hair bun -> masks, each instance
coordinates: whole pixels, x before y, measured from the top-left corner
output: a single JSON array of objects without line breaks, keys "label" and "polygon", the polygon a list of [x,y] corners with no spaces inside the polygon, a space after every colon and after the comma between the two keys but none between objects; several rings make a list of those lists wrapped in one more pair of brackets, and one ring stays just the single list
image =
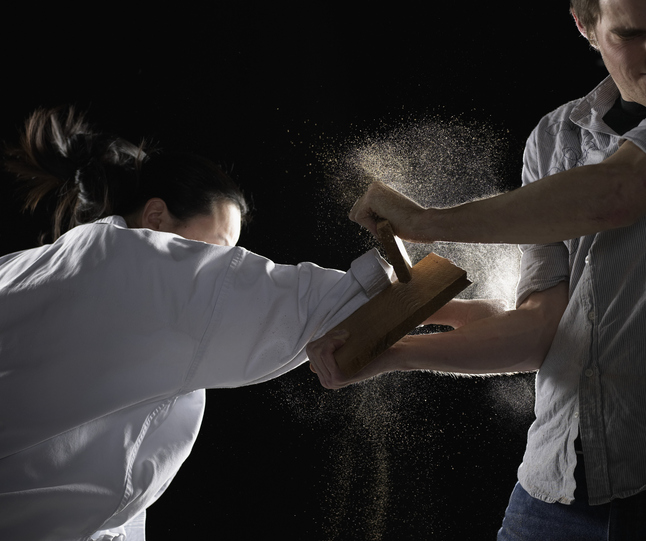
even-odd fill
[{"label": "hair bun", "polygon": [[6,168],[18,176],[24,196],[24,208],[32,210],[46,197],[54,195],[57,202],[54,216],[53,235],[56,239],[61,232],[78,224],[92,221],[112,213],[115,203],[123,194],[136,187],[136,174],[140,162],[146,157],[142,146],[138,147],[116,136],[99,132],[86,121],[85,113],[79,112],[72,106],[49,109],[37,109],[28,119],[18,147],[7,149]]}]

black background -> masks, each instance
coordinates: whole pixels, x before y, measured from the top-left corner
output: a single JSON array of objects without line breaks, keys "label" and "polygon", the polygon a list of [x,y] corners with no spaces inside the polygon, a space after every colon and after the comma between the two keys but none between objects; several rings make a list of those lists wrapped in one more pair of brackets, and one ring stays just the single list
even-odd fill
[{"label": "black background", "polygon": [[[364,4],[301,3],[286,7],[276,4],[179,3],[169,8],[87,4],[86,12],[57,7],[15,9],[7,13],[3,35],[1,139],[13,142],[24,119],[35,107],[74,103],[90,110],[90,120],[135,142],[145,135],[168,147],[188,148],[233,168],[233,175],[256,202],[253,222],[239,244],[283,264],[307,260],[341,270],[373,243],[370,236],[345,219],[347,200],[329,192],[330,178],[339,174],[343,154],[364,142],[429,118],[485,125],[505,141],[505,157],[497,188],[512,189],[519,185],[523,142],[542,114],[586,93],[606,75],[604,69],[578,33],[567,11],[567,2],[466,2],[438,7],[428,3]],[[533,375],[460,379],[428,373],[392,374],[336,392],[322,390],[305,365],[284,377],[256,387],[208,392],[207,414],[195,450],[166,494],[149,510],[148,533],[150,540],[210,538],[244,540],[276,536],[285,540],[493,539],[501,521],[532,418]],[[32,247],[43,224],[42,217],[19,214],[4,175],[1,190],[0,253]]]}]

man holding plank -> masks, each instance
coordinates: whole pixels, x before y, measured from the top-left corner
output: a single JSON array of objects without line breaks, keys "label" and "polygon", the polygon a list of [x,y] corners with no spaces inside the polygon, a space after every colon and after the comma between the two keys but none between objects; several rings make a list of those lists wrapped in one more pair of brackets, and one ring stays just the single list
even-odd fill
[{"label": "man holding plank", "polygon": [[350,217],[376,234],[376,217],[388,219],[398,237],[414,242],[448,241],[520,244],[523,254],[515,310],[468,316],[469,302],[452,301],[433,316],[433,322],[467,321],[453,332],[405,337],[355,376],[345,377],[334,361],[334,351],[344,343],[345,335],[325,337],[309,346],[310,359],[324,387],[336,388],[386,371],[420,369],[473,374],[536,371],[536,419],[529,432],[526,451],[498,540],[645,539],[646,535],[646,351],[646,133],[646,57],[646,4],[641,0],[572,0],[571,9],[578,29],[601,54],[610,76],[587,96],[560,107],[543,118],[528,139],[523,168],[523,187],[509,193],[447,209],[425,209],[380,182],[373,183],[351,211]]}]

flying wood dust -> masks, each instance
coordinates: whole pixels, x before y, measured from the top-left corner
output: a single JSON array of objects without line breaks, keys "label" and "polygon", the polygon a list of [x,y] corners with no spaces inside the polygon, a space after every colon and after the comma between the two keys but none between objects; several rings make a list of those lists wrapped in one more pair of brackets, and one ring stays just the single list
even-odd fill
[{"label": "flying wood dust", "polygon": [[[330,236],[325,224],[335,228],[339,223],[347,222],[347,214],[356,200],[365,190],[372,179],[380,180],[426,207],[443,208],[494,195],[518,185],[520,177],[519,151],[513,147],[508,134],[500,134],[486,124],[462,121],[458,118],[444,119],[435,118],[421,121],[402,123],[393,129],[345,142],[343,151],[339,157],[338,145],[331,144],[320,152],[319,162],[324,165],[326,181],[321,188],[320,199],[326,203],[319,206],[321,230],[318,235],[320,240]],[[432,251],[449,259],[466,271],[473,284],[461,294],[460,298],[502,298],[513,307],[520,256],[517,246],[506,245],[445,243],[439,242],[432,245],[405,243],[413,264]],[[348,241],[348,247],[355,251],[357,242],[365,249],[377,245],[373,237],[355,226],[355,238]]]},{"label": "flying wood dust", "polygon": [[[522,439],[530,420],[533,397],[527,376],[461,379],[427,373],[391,373],[335,392],[292,383],[290,378],[281,378],[282,398],[292,411],[306,422],[324,427],[329,457],[324,506],[327,510],[326,540],[346,539],[349,531],[355,539],[418,539],[455,529],[441,508],[451,490],[448,469],[458,468],[459,459],[447,451],[453,439],[463,438],[479,446],[498,431],[510,431],[513,424],[519,428],[512,438]],[[379,179],[425,206],[446,207],[489,196],[512,187],[507,179],[510,167],[520,177],[518,163],[508,163],[512,151],[508,138],[489,127],[455,119],[437,119],[400,123],[396,128],[344,142],[341,152],[337,140],[319,151],[317,160],[326,174],[319,194],[319,243],[332,237],[338,250],[344,248],[337,235],[328,231],[347,220],[347,212],[372,179]],[[432,250],[466,270],[473,284],[460,297],[464,298],[502,298],[513,306],[520,254],[516,246],[437,243],[432,245],[406,244],[414,264]],[[378,245],[372,236],[353,226],[353,238],[344,244],[346,250],[355,252]],[[455,397],[468,394],[473,403]],[[478,463],[467,466],[474,471],[483,466]]]}]

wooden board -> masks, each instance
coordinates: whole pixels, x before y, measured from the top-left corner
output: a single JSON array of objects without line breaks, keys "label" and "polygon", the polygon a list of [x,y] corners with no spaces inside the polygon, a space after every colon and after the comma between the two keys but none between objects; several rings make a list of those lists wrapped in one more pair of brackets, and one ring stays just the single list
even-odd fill
[{"label": "wooden board", "polygon": [[450,261],[435,254],[431,253],[411,268],[411,280],[407,283],[396,281],[361,307],[335,328],[348,330],[350,335],[345,344],[335,352],[335,358],[342,371],[350,378],[375,358],[415,328],[470,284],[465,271],[454,265]]},{"label": "wooden board", "polygon": [[377,235],[385,250],[387,258],[393,267],[398,278],[399,282],[406,283],[410,281],[412,277],[411,272],[411,263],[405,248],[401,240],[394,233],[390,223],[386,220],[382,220],[377,225]]}]

